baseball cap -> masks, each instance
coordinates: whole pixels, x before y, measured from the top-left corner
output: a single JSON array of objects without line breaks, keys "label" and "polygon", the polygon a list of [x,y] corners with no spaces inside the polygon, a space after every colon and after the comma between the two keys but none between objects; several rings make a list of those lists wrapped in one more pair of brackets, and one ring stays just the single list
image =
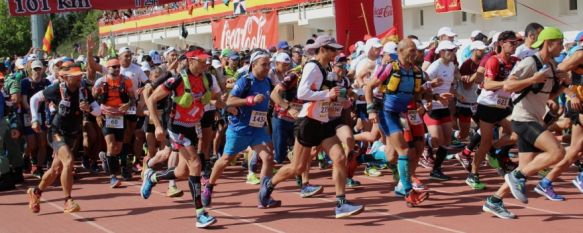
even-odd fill
[{"label": "baseball cap", "polygon": [[289,45],[287,41],[280,41],[277,46],[278,49],[285,49],[289,48]]},{"label": "baseball cap", "polygon": [[202,60],[205,60],[209,58],[210,56],[204,49],[200,48],[185,53],[185,57],[188,58],[194,58]]},{"label": "baseball cap", "polygon": [[38,60],[38,55],[36,54],[31,54],[27,56],[27,61],[33,61]]},{"label": "baseball cap", "polygon": [[397,52],[397,44],[394,42],[388,42],[384,45],[383,50],[384,53],[392,54],[396,54]]},{"label": "baseball cap", "polygon": [[118,55],[120,55],[124,53],[129,52],[131,55],[132,51],[131,52],[130,48],[127,47],[123,47],[118,50]]},{"label": "baseball cap", "polygon": [[23,58],[17,58],[17,60],[15,62],[16,69],[24,69],[25,67],[25,62]]},{"label": "baseball cap", "polygon": [[423,43],[416,39],[412,39],[413,43],[416,45],[416,49],[419,50],[424,50],[430,45],[427,43]]},{"label": "baseball cap", "polygon": [[579,42],[583,41],[583,31],[579,32],[576,36],[574,40],[574,42]]},{"label": "baseball cap", "polygon": [[37,60],[34,60],[31,65],[32,70],[33,69],[38,68],[42,68],[44,67],[41,61]]},{"label": "baseball cap", "polygon": [[491,38],[492,38],[492,41],[489,46],[492,47],[494,47],[494,45],[498,40],[499,35],[500,37],[501,32],[495,32]]},{"label": "baseball cap", "polygon": [[307,48],[316,49],[325,46],[331,47],[337,49],[341,49],[344,47],[343,46],[337,43],[335,39],[331,36],[327,35],[322,35],[317,37],[314,43],[309,45],[310,46],[306,46]]},{"label": "baseball cap", "polygon": [[275,62],[278,62],[290,64],[291,63],[291,59],[289,55],[286,53],[278,53],[275,58]]},{"label": "baseball cap", "polygon": [[380,39],[373,37],[366,41],[366,47],[371,48],[379,48],[383,47],[382,43],[381,43]]},{"label": "baseball cap", "polygon": [[145,72],[147,71],[151,71],[151,68],[148,62],[144,61],[141,64],[141,70]]},{"label": "baseball cap", "polygon": [[437,36],[440,37],[438,36],[446,35],[450,37],[456,36],[457,34],[453,32],[451,28],[449,27],[443,27],[439,29],[438,32]]},{"label": "baseball cap", "polygon": [[163,55],[166,57],[167,56],[172,52],[177,52],[177,49],[173,47],[168,47],[165,51]]},{"label": "baseball cap", "polygon": [[446,41],[440,41],[438,47],[436,49],[436,53],[438,53],[443,50],[448,50],[457,48],[457,46],[452,42],[448,40],[444,40]]},{"label": "baseball cap", "polygon": [[230,59],[234,61],[236,61],[240,59],[240,57],[238,53],[233,51],[228,55],[229,59]]},{"label": "baseball cap", "polygon": [[470,50],[483,50],[487,48],[487,46],[481,41],[473,41],[470,45]]},{"label": "baseball cap", "polygon": [[545,40],[563,39],[564,37],[562,32],[558,28],[554,27],[545,27],[540,33],[538,37],[536,42],[530,47],[534,48],[538,48],[541,47]]},{"label": "baseball cap", "polygon": [[471,32],[470,37],[474,38],[480,34],[481,34],[483,33],[479,30],[475,30]]},{"label": "baseball cap", "polygon": [[221,60],[213,59],[211,63],[212,67],[214,67],[216,69],[220,68],[221,66],[222,68],[222,65],[220,61]]},{"label": "baseball cap", "polygon": [[84,73],[79,65],[75,64],[71,64],[70,66],[63,66],[61,70],[60,74],[66,76],[79,76],[83,74],[85,74]]}]

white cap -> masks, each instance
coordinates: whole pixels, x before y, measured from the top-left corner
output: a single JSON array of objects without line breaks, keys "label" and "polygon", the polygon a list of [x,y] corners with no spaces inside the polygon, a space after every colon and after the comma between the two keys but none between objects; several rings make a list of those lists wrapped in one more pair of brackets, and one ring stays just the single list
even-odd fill
[{"label": "white cap", "polygon": [[161,57],[158,51],[154,50],[150,50],[149,52],[149,56],[151,57],[154,64],[158,65],[162,63]]},{"label": "white cap", "polygon": [[498,38],[501,33],[502,32],[495,32],[493,36],[492,37],[492,41],[489,46],[492,47],[494,47],[494,45],[498,40]]},{"label": "white cap", "polygon": [[85,56],[83,55],[79,55],[77,59],[76,58],[75,62],[85,62]]},{"label": "white cap", "polygon": [[165,51],[163,55],[166,57],[172,52],[177,52],[176,48],[172,47],[168,47]]},{"label": "white cap", "polygon": [[36,60],[32,62],[31,67],[32,69],[39,68],[43,68],[44,66],[41,61],[37,60]]},{"label": "white cap", "polygon": [[418,40],[417,39],[413,39],[411,40],[415,43],[417,50],[425,50],[429,45],[429,43],[422,43]]},{"label": "white cap", "polygon": [[451,28],[449,27],[443,27],[439,29],[437,36],[439,37],[443,35],[446,35],[450,37],[456,36],[457,34],[453,32]]},{"label": "white cap", "polygon": [[144,61],[141,64],[141,70],[145,72],[147,71],[151,71],[151,68],[148,62]]},{"label": "white cap", "polygon": [[361,54],[364,50],[365,45],[364,42],[360,41],[358,41],[355,43],[356,53],[357,55]]},{"label": "white cap", "polygon": [[474,30],[473,32],[472,30],[470,37],[473,38],[477,36],[478,34],[483,33],[479,30]]},{"label": "white cap", "polygon": [[374,37],[369,39],[366,42],[366,47],[369,48],[379,48],[383,47],[382,43],[381,43],[380,39]]},{"label": "white cap", "polygon": [[220,61],[221,60],[213,59],[211,63],[212,66],[216,69],[220,68],[221,66],[222,68],[222,65]]},{"label": "white cap", "polygon": [[478,41],[473,41],[470,46],[470,50],[472,51],[477,49],[478,50],[483,50],[487,48],[487,47],[482,41],[476,40]]},{"label": "white cap", "polygon": [[127,47],[123,47],[118,50],[118,55],[120,55],[127,52],[132,53],[131,49]]},{"label": "white cap", "polygon": [[24,59],[19,57],[15,62],[16,69],[24,69],[25,67],[25,63]]},{"label": "white cap", "polygon": [[291,63],[291,59],[289,55],[286,53],[278,53],[275,58],[275,62],[278,62],[290,64]]},{"label": "white cap", "polygon": [[438,47],[437,47],[435,52],[438,53],[442,51],[443,50],[445,50],[454,49],[458,47],[452,42],[448,40],[444,40],[446,41],[440,41]]},{"label": "white cap", "polygon": [[397,52],[397,45],[396,43],[391,41],[386,43],[383,48],[383,53],[394,54],[398,53]]},{"label": "white cap", "polygon": [[38,60],[38,55],[36,54],[30,54],[29,56],[28,54],[27,61],[33,61]]}]

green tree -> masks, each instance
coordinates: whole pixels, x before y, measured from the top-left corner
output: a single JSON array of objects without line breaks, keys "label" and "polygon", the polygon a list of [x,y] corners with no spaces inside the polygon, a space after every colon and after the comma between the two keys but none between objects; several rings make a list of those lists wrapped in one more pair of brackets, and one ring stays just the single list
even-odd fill
[{"label": "green tree", "polygon": [[30,17],[11,17],[9,13],[8,5],[7,1],[0,0],[0,35],[4,38],[0,40],[0,57],[16,55],[21,55],[26,54],[32,45],[30,27]]}]

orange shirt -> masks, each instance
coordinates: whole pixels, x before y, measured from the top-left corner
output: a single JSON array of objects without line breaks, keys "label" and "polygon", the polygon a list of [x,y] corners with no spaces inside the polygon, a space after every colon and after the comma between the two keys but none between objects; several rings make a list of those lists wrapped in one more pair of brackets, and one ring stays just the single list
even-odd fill
[{"label": "orange shirt", "polygon": [[[95,88],[102,88],[102,84],[101,83],[104,81],[107,82],[108,90],[108,92],[107,101],[103,104],[109,107],[113,107],[116,108],[122,105],[123,103],[121,98],[120,97],[120,86],[122,78],[112,78],[108,75],[105,79],[100,81],[103,81],[96,83]],[[130,79],[126,78],[124,78],[125,84],[125,92],[127,93],[131,93],[132,85],[132,83]]]}]

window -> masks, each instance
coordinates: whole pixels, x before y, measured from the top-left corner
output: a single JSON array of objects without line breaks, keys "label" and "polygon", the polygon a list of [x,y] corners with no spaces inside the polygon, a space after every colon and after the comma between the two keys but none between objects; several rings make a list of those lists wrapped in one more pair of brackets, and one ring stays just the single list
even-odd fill
[{"label": "window", "polygon": [[571,11],[577,11],[578,7],[577,6],[577,0],[569,0],[569,4],[568,9]]},{"label": "window", "polygon": [[424,11],[422,10],[421,9],[419,13],[420,17],[420,26],[423,26],[424,24]]},{"label": "window", "polygon": [[467,13],[466,12],[462,12],[461,17],[462,15],[462,22],[467,22]]}]

